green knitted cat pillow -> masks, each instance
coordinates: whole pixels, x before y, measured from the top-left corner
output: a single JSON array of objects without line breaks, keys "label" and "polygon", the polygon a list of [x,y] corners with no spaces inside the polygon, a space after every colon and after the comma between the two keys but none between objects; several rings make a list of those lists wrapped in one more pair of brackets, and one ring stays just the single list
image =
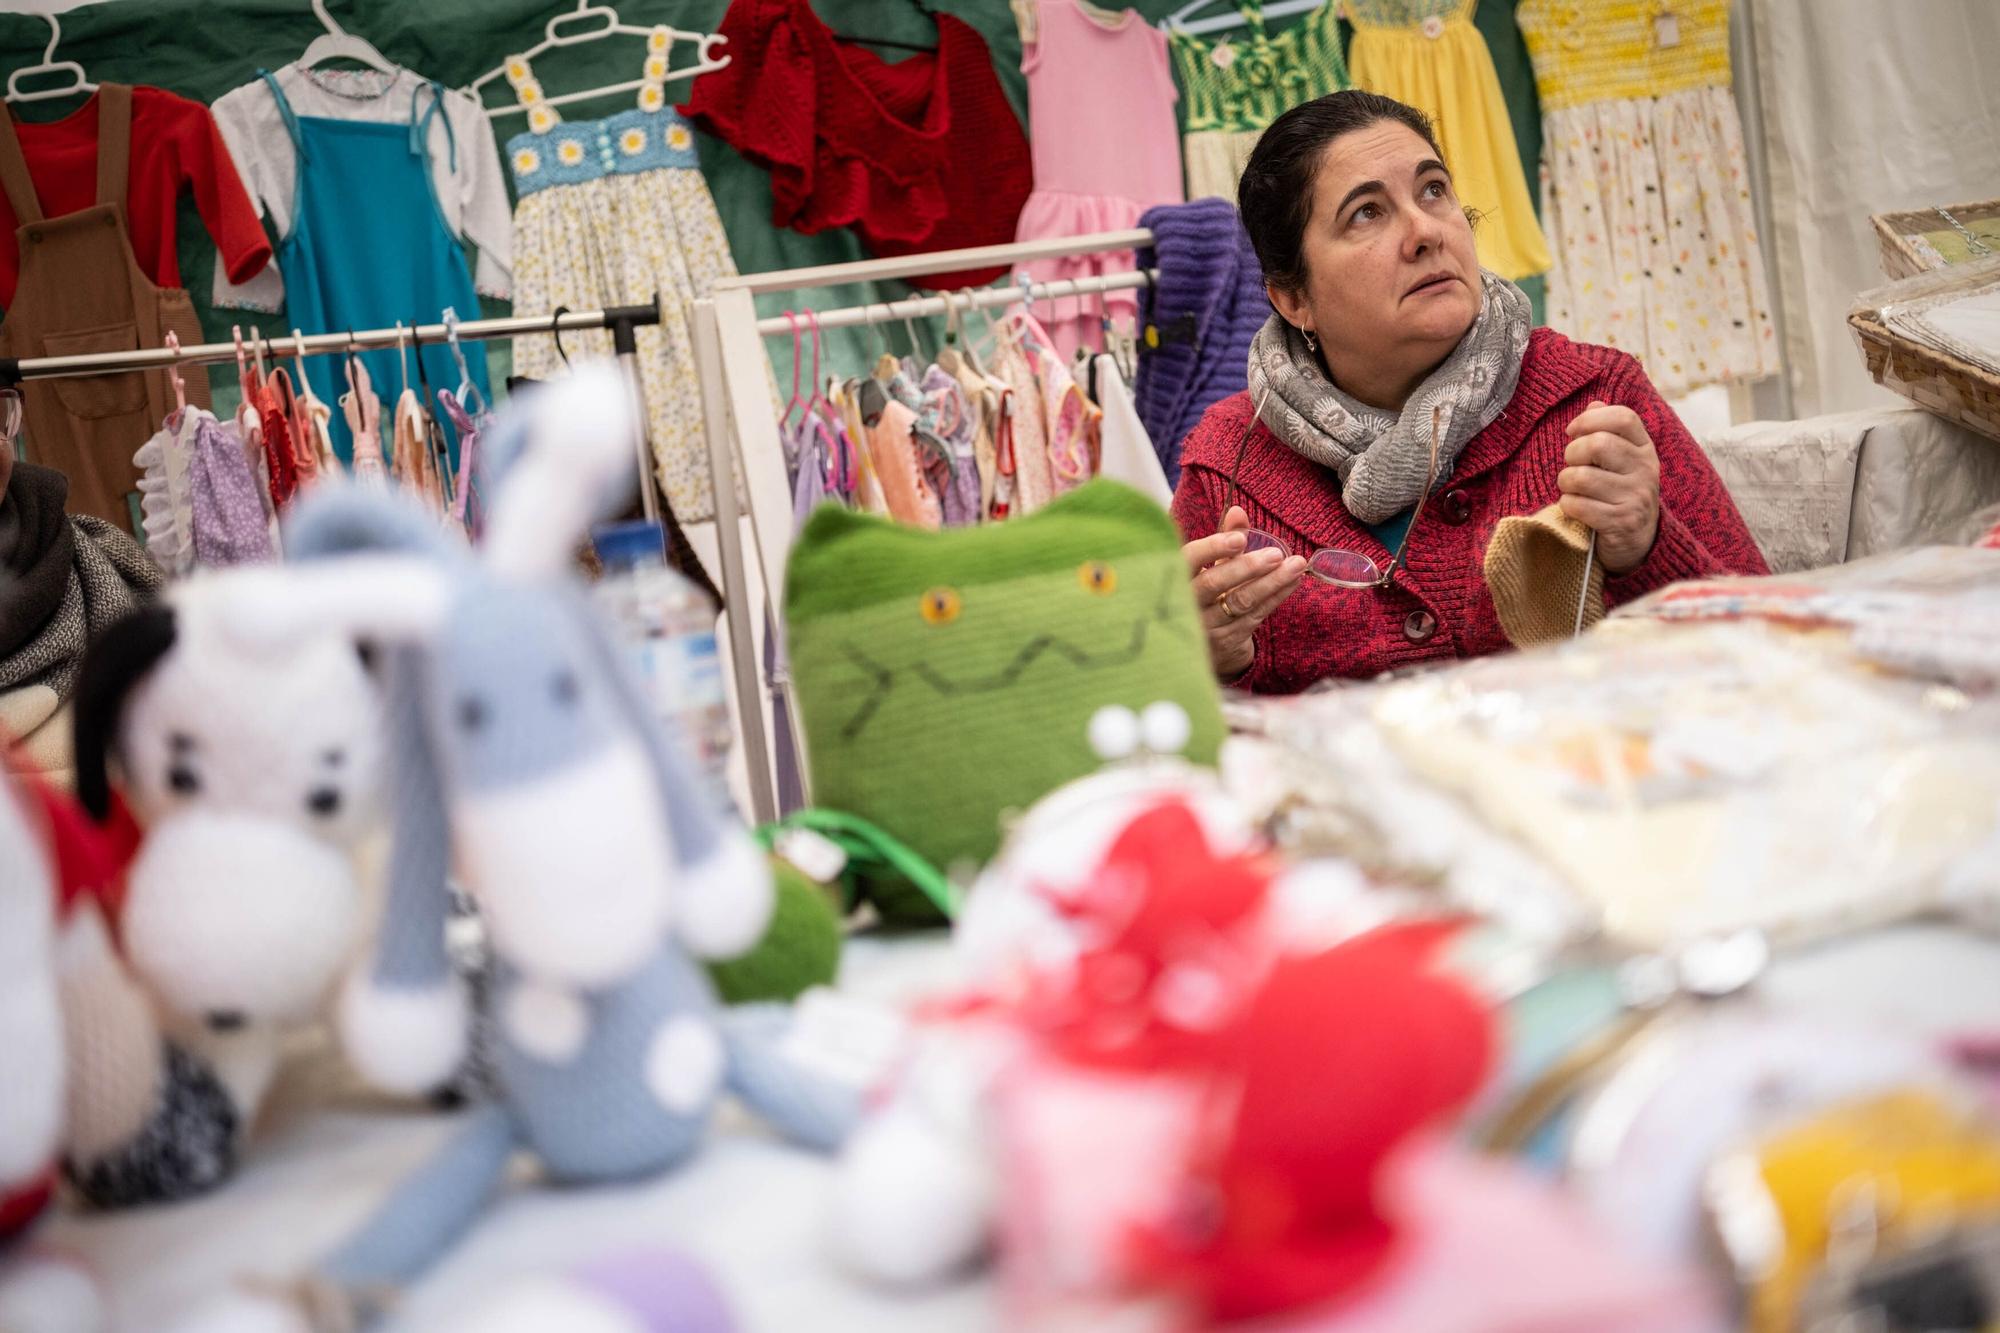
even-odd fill
[{"label": "green knitted cat pillow", "polygon": [[[1099,479],[1028,516],[999,524],[934,533],[824,505],[810,519],[791,556],[785,593],[789,651],[816,804],[871,819],[947,872],[993,856],[1007,816],[1100,764],[1085,734],[1092,715],[1111,704],[1137,711],[1159,700],[1179,704],[1193,724],[1187,758],[1212,764],[1225,730],[1176,526],[1153,502],[1121,484]],[[879,910],[892,919],[938,919],[934,907],[907,885],[874,884],[868,889]]]}]

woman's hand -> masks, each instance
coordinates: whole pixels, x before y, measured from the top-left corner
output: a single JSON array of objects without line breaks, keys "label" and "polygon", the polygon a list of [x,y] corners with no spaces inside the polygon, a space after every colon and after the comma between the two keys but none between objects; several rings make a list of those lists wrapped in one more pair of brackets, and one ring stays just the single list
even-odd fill
[{"label": "woman's hand", "polygon": [[1241,507],[1233,506],[1227,512],[1220,532],[1184,545],[1215,672],[1225,682],[1248,670],[1254,658],[1253,632],[1298,586],[1306,568],[1305,558],[1268,548],[1245,554],[1247,515]]},{"label": "woman's hand", "polygon": [[1660,507],[1660,470],[1657,452],[1639,416],[1629,408],[1595,401],[1569,425],[1565,467],[1558,476],[1561,512],[1597,531],[1597,557],[1608,574],[1624,574],[1638,567],[1651,552],[1658,530]]}]

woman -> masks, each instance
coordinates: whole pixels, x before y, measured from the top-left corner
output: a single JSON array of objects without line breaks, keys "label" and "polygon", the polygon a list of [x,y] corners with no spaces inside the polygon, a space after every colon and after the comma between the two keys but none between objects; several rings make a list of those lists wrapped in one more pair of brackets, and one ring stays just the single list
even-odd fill
[{"label": "woman", "polygon": [[1294,692],[1328,676],[1365,677],[1419,661],[1488,654],[1508,647],[1482,573],[1485,548],[1499,520],[1554,506],[1594,530],[1609,606],[1683,578],[1769,572],[1717,474],[1632,356],[1531,327],[1529,302],[1515,286],[1477,267],[1472,228],[1425,116],[1382,95],[1346,90],[1291,109],[1265,131],[1242,176],[1239,205],[1276,311],[1252,344],[1248,391],[1214,405],[1184,443],[1175,505],[1216,672],[1227,683],[1258,692]]}]

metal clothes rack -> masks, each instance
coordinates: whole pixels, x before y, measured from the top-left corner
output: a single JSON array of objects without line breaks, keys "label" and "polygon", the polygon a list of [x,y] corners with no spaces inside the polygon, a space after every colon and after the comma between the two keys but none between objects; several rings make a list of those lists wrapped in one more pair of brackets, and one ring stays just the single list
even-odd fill
[{"label": "metal clothes rack", "polygon": [[[512,317],[311,335],[259,341],[265,355],[290,358],[441,344],[454,340],[485,341],[537,334],[603,329],[612,331],[614,348],[635,406],[634,421],[644,422],[636,363],[636,329],[661,323],[659,297],[651,304],[562,312],[550,317]],[[230,363],[239,355],[236,343],[230,342],[167,348],[20,359],[0,357],[0,388],[30,380],[107,374]],[[648,520],[659,521],[658,503],[642,426],[635,443],[643,508]]]},{"label": "metal clothes rack", "polygon": [[[1038,259],[1133,250],[1152,246],[1149,229],[1120,231],[746,275],[717,281],[711,295],[692,302],[694,353],[702,390],[728,633],[752,812],[758,823],[777,817],[775,778],[763,711],[767,688],[775,708],[787,710],[793,736],[803,745],[804,735],[783,670],[759,687],[759,655],[733,475],[741,469],[764,604],[776,617],[791,540],[792,500],[776,405],[771,398],[763,338],[792,332],[785,318],[759,319],[754,299],[761,294],[1020,264]],[[995,288],[815,312],[821,329],[874,325],[959,309],[1003,306],[1022,301],[1141,287],[1151,280],[1145,272],[1122,272],[1114,275]]]}]

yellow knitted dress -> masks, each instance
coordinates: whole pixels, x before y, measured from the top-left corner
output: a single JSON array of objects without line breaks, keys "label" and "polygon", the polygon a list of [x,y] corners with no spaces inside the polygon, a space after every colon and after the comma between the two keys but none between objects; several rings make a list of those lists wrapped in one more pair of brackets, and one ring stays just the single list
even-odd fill
[{"label": "yellow knitted dress", "polygon": [[1477,0],[1346,0],[1355,31],[1347,59],[1355,86],[1390,96],[1422,110],[1432,117],[1461,201],[1485,214],[1475,237],[1481,264],[1511,281],[1545,272],[1552,265],[1549,250],[1538,222],[1490,51],[1470,19]]}]

